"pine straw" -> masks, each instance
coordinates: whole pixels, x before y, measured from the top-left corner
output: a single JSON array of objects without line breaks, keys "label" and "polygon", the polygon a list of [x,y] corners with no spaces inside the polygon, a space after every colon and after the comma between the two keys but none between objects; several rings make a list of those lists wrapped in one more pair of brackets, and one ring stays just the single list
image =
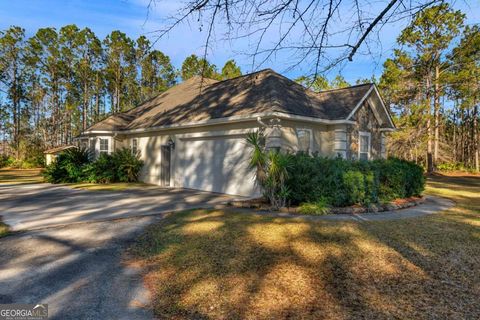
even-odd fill
[{"label": "pine straw", "polygon": [[152,293],[154,311],[159,318],[178,319],[280,319],[291,318],[354,319],[359,318],[392,319],[479,318],[480,275],[480,198],[480,178],[460,178],[437,177],[429,185],[429,192],[446,195],[458,202],[458,206],[444,213],[421,218],[381,222],[314,222],[243,214],[220,210],[209,211],[199,210],[173,215],[148,229],[131,251],[137,258],[130,262],[146,267],[145,282]]}]

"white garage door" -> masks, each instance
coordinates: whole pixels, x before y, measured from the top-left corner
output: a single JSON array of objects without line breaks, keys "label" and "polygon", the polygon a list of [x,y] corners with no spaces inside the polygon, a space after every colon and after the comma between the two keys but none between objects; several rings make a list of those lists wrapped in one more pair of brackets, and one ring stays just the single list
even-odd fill
[{"label": "white garage door", "polygon": [[251,154],[251,147],[246,144],[244,136],[227,136],[229,137],[189,138],[180,139],[180,143],[177,150],[177,168],[176,173],[180,177],[179,181],[183,187],[195,189],[238,195],[251,196],[255,194],[254,171],[249,168],[249,162]]}]

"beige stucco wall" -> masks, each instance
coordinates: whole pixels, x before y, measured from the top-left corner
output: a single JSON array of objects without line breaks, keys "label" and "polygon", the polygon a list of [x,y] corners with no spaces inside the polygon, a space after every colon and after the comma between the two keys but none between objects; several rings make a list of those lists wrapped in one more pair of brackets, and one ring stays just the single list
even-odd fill
[{"label": "beige stucco wall", "polygon": [[[170,178],[170,186],[177,187],[184,187],[183,182],[185,182],[183,169],[185,165],[181,157],[186,154],[184,145],[188,144],[192,145],[199,146],[198,142],[194,144],[188,141],[195,140],[227,139],[231,142],[234,137],[236,142],[244,140],[248,132],[259,128],[260,124],[255,121],[248,122],[214,125],[203,127],[165,130],[165,131],[131,134],[116,138],[122,141],[116,144],[118,146],[131,147],[133,139],[138,139],[138,147],[140,159],[144,161],[144,165],[141,172],[140,179],[145,182],[155,184],[160,184],[161,156],[161,149],[162,145],[167,145],[170,139],[176,144],[172,152]],[[226,175],[224,175],[231,180],[227,182],[231,185],[237,184],[241,193],[246,190],[245,185],[254,182],[242,180],[240,177],[233,178]],[[227,172],[230,168],[225,168],[230,165],[227,161],[221,163],[217,160],[218,156],[212,153],[210,161],[217,161],[217,169]],[[206,149],[200,147],[200,149],[195,151],[204,158],[211,156],[205,154]],[[212,169],[205,167],[209,163],[204,163],[197,169],[200,171],[207,171]],[[237,193],[233,192],[233,194],[248,195]],[[229,190],[233,189],[228,185]],[[231,179],[236,179],[239,181],[235,181]]]},{"label": "beige stucco wall", "polygon": [[[256,130],[262,126],[258,121],[253,120],[246,122],[238,122],[178,129],[172,129],[123,135],[100,135],[94,138],[96,151],[98,155],[99,143],[98,138],[108,137],[110,141],[111,151],[125,147],[129,149],[132,145],[132,140],[137,139],[140,158],[144,161],[140,179],[145,182],[155,184],[160,184],[161,163],[161,149],[170,139],[174,142],[175,146],[172,152],[170,176],[170,187],[183,187],[188,184],[198,189],[250,196],[259,195],[259,190],[254,185],[254,177],[252,171],[248,171],[249,147],[245,141],[246,134],[252,130]],[[377,148],[377,140],[381,141],[374,128],[370,128],[378,125],[372,119],[371,111],[361,109],[358,114],[359,126],[351,126],[343,124],[331,125],[295,120],[282,120],[278,123],[281,137],[280,141],[282,150],[290,152],[298,152],[297,129],[307,129],[312,131],[311,152],[328,157],[333,157],[337,156],[350,157],[356,152],[355,145],[357,131],[366,126],[372,130],[372,149],[377,153],[381,152],[381,147]],[[209,190],[210,179],[214,184],[222,186],[221,190]]]},{"label": "beige stucco wall", "polygon": [[284,120],[281,122],[282,130],[282,149],[291,152],[298,152],[298,140],[296,130],[299,129],[309,129],[312,133],[311,153],[317,153],[322,156],[334,156],[333,145],[333,125],[315,124],[299,121]]},{"label": "beige stucco wall", "polygon": [[47,166],[51,164],[53,161],[54,163],[54,161],[56,157],[56,155],[52,154],[46,154],[45,157],[46,155],[45,163]]}]

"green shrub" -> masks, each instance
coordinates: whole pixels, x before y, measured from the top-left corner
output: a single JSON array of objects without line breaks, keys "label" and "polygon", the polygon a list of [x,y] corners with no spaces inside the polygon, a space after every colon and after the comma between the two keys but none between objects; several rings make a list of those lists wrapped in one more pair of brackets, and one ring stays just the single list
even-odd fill
[{"label": "green shrub", "polygon": [[298,212],[302,214],[315,215],[323,215],[328,213],[329,211],[330,205],[329,205],[327,200],[323,198],[316,201],[318,202],[312,203],[301,203],[298,209]]},{"label": "green shrub", "polygon": [[377,170],[379,177],[379,198],[383,201],[389,201],[398,198],[402,198],[414,196],[418,196],[423,192],[425,184],[425,179],[423,175],[423,169],[419,166],[412,162],[395,158],[390,158],[386,160],[376,160],[371,163]]},{"label": "green shrub", "polygon": [[397,198],[403,198],[411,196],[420,195],[424,189],[425,181],[422,168],[414,163],[398,159],[367,161],[352,161],[339,158],[334,159],[320,157],[316,155],[312,156],[303,153],[290,156],[291,164],[288,169],[288,177],[286,184],[290,191],[288,199],[292,204],[315,203],[320,199],[324,199],[333,206],[347,206],[355,204],[367,205],[381,201],[387,201]]},{"label": "green shrub", "polygon": [[80,182],[84,180],[83,168],[89,161],[89,155],[87,149],[81,149],[73,148],[61,152],[56,158],[43,172],[44,180],[51,183],[71,183]]},{"label": "green shrub", "polygon": [[343,182],[345,193],[347,197],[345,203],[348,204],[363,203],[366,198],[366,187],[364,179],[364,175],[363,172],[350,170],[343,174]]},{"label": "green shrub", "polygon": [[90,161],[89,152],[85,149],[68,149],[58,155],[55,161],[45,169],[43,174],[46,181],[53,183],[73,183],[78,182],[101,183],[124,182],[136,182],[143,163],[142,161],[138,159],[138,155],[133,155],[129,149],[124,149],[116,151],[110,155],[102,153],[94,162]]},{"label": "green shrub", "polygon": [[14,165],[15,161],[16,160],[12,157],[7,155],[0,155],[0,168],[8,167],[12,167]]},{"label": "green shrub", "polygon": [[141,169],[143,165],[143,163],[139,158],[138,154],[133,154],[130,148],[124,148],[114,152],[112,155],[113,166],[116,168],[115,173],[115,180],[121,182],[134,182],[138,181],[138,176]]},{"label": "green shrub", "polygon": [[437,170],[446,172],[453,171],[457,171],[468,172],[470,173],[475,172],[475,168],[466,166],[463,163],[459,162],[448,162],[444,163],[441,163],[437,165]]},{"label": "green shrub", "polygon": [[95,161],[87,165],[83,168],[84,182],[95,183],[109,183],[116,182],[116,168],[113,161],[113,156],[105,153],[101,153]]}]

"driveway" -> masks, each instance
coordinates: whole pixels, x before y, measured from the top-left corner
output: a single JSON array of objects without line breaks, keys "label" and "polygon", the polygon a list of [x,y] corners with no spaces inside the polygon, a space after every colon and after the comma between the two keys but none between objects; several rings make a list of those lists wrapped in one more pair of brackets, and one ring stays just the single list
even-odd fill
[{"label": "driveway", "polygon": [[156,187],[151,187],[144,189],[127,190],[118,192],[77,190],[62,186],[47,184],[34,184],[30,185],[0,185],[0,214],[5,222],[14,230],[30,230],[82,222],[101,221],[156,214],[193,208],[211,207],[236,197],[226,195],[185,189],[176,189]]},{"label": "driveway", "polygon": [[73,190],[66,187],[43,184],[30,185],[0,185],[0,214],[5,222],[18,231],[23,231],[0,240],[0,303],[49,303],[49,319],[152,319],[153,315],[148,306],[149,298],[143,285],[139,269],[122,263],[125,250],[147,225],[159,220],[168,212],[197,207],[210,207],[232,198],[225,195],[181,189],[152,188],[117,192]]},{"label": "driveway", "polygon": [[58,227],[20,233],[0,239],[0,303],[27,303],[31,304],[44,303],[49,304],[49,319],[153,319],[152,311],[148,308],[149,300],[147,290],[143,287],[140,270],[122,263],[124,251],[135,237],[145,226],[162,218],[158,216],[151,216],[114,221],[85,223],[64,227]]}]

